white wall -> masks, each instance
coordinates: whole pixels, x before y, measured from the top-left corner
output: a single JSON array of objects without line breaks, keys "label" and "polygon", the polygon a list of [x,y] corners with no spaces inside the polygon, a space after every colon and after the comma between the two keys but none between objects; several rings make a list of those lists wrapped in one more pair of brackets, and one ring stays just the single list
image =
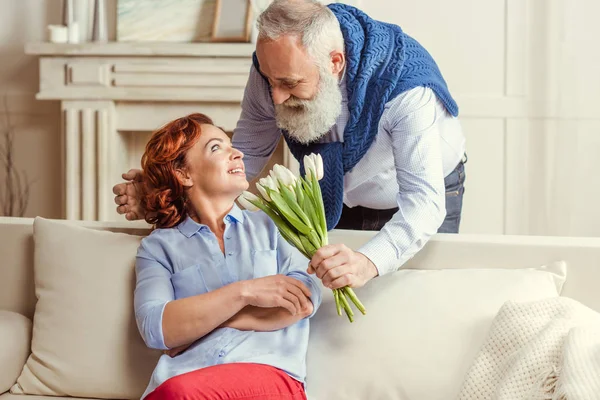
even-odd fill
[{"label": "white wall", "polygon": [[[600,180],[596,171],[600,170],[600,113],[596,111],[600,102],[600,58],[597,41],[600,36],[600,24],[596,23],[595,16],[600,14],[600,3],[596,0],[451,0],[359,0],[355,2],[374,18],[398,24],[418,40],[433,54],[461,108],[461,117],[468,141],[467,188],[462,232],[512,233],[564,235],[600,235],[600,208],[596,206],[600,193]],[[37,82],[36,59],[22,55],[23,43],[45,39],[45,25],[60,22],[61,0],[0,0],[0,94],[8,93],[12,111],[18,112],[17,164],[37,179],[27,215],[60,216],[60,196],[59,109],[57,104],[33,100]],[[114,38],[114,7],[116,0],[109,2],[111,19],[109,30]]]},{"label": "white wall", "polygon": [[[38,82],[38,73],[37,60],[33,57],[25,56],[23,52],[24,44],[29,41],[40,41],[44,36],[45,26],[50,22],[55,23],[60,21],[60,2],[56,0],[1,0],[0,5],[0,101],[0,127],[4,129],[6,121],[4,105],[4,97],[6,97],[13,122],[16,126],[15,147],[15,162],[18,170],[25,170],[28,176],[36,182],[32,186],[29,209],[26,216],[42,215],[49,217],[60,217],[60,172],[59,143],[60,113],[58,103],[48,102],[38,102],[34,98]],[[4,171],[0,169],[0,187],[4,182]]]},{"label": "white wall", "polygon": [[600,47],[597,42],[600,37],[600,25],[596,21],[600,6],[598,0],[457,0],[383,1],[362,0],[361,7],[373,17],[402,26],[405,31],[416,38],[433,54],[461,108],[461,117],[467,137],[468,163],[463,232],[478,232],[556,235],[600,235],[600,178],[598,174],[600,163]]}]

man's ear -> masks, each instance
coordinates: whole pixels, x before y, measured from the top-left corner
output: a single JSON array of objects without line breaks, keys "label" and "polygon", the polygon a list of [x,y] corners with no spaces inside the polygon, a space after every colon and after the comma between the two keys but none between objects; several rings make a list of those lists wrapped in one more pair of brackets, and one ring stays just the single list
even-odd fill
[{"label": "man's ear", "polygon": [[193,181],[190,174],[189,173],[186,169],[177,169],[175,172],[178,179],[181,184],[185,187],[192,187],[193,185]]},{"label": "man's ear", "polygon": [[344,70],[345,64],[345,56],[343,52],[338,50],[335,50],[330,53],[330,57],[332,65],[332,73],[336,75],[338,75]]}]

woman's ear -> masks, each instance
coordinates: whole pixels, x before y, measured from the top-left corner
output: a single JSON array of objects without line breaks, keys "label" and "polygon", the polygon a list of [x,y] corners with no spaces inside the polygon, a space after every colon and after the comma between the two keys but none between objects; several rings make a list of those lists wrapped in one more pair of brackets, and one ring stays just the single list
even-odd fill
[{"label": "woman's ear", "polygon": [[191,177],[191,176],[186,169],[177,169],[175,172],[178,179],[181,184],[185,187],[192,187],[193,185],[193,181]]}]

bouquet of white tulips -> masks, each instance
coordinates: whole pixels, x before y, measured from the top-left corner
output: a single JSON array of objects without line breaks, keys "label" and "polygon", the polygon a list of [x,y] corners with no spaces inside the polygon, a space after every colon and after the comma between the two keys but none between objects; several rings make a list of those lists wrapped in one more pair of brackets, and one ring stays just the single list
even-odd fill
[{"label": "bouquet of white tulips", "polygon": [[[276,164],[268,176],[259,180],[257,187],[260,197],[246,191],[238,198],[239,203],[248,210],[254,211],[262,210],[272,219],[278,228],[283,238],[296,248],[310,260],[319,248],[328,244],[327,228],[323,201],[320,186],[318,182],[323,176],[323,163],[320,155],[312,154],[304,157],[304,164],[306,173],[305,177],[296,177],[288,168]],[[341,316],[341,310],[344,309],[350,321],[353,322],[354,316],[349,300],[355,305],[362,314],[366,314],[366,310],[350,286],[333,290],[337,313]]]}]

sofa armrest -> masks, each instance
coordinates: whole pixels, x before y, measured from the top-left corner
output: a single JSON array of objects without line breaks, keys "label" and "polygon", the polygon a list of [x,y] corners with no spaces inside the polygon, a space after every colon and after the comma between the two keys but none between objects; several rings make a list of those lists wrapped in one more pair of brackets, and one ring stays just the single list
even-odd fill
[{"label": "sofa armrest", "polygon": [[30,319],[18,313],[8,311],[0,310],[0,394],[7,392],[16,381],[22,370],[30,353],[32,329],[32,323]]}]

